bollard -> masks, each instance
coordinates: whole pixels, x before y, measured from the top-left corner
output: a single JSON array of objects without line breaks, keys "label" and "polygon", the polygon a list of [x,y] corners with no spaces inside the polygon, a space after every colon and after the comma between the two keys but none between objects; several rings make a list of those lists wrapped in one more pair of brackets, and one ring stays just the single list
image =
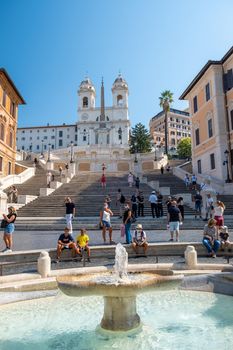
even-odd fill
[{"label": "bollard", "polygon": [[48,277],[51,271],[51,259],[47,251],[42,251],[40,254],[40,255],[37,262],[37,270],[39,274],[40,274],[42,278]]},{"label": "bollard", "polygon": [[197,253],[194,247],[195,246],[187,246],[187,247],[184,254],[185,258],[185,262],[189,270],[190,269],[195,269],[197,266]]}]

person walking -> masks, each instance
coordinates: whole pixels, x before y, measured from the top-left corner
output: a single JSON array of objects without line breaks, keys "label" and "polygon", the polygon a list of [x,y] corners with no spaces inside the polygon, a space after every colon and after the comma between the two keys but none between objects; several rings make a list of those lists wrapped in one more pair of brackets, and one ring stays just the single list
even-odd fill
[{"label": "person walking", "polygon": [[4,226],[4,232],[3,239],[6,246],[5,249],[4,248],[2,252],[4,253],[8,253],[12,252],[13,242],[13,233],[15,229],[14,221],[15,223],[17,216],[17,214],[15,208],[12,206],[11,205],[8,209],[8,214],[3,214]]},{"label": "person walking", "polygon": [[211,218],[205,226],[204,225],[203,238],[202,243],[206,248],[208,252],[210,257],[215,258],[216,258],[216,254],[219,249],[221,244],[218,237],[218,233],[216,225],[216,220],[215,220]]},{"label": "person walking", "polygon": [[75,205],[72,201],[70,197],[66,197],[65,199],[66,213],[66,217],[65,215],[66,221],[66,225],[69,229],[69,233],[71,234],[73,233],[72,222],[73,218],[74,220],[75,212]]},{"label": "person walking", "polygon": [[191,178],[192,186],[192,190],[196,190],[197,180],[197,178],[195,174],[193,174]]},{"label": "person walking", "polygon": [[106,243],[106,230],[108,230],[109,234],[109,242],[110,244],[114,243],[112,240],[112,229],[111,220],[111,216],[113,216],[113,214],[109,207],[108,209],[108,204],[104,202],[103,209],[100,213],[100,221],[102,224],[102,235],[104,243],[105,245]]},{"label": "person walking", "polygon": [[125,232],[126,240],[126,244],[130,244],[132,240],[132,239],[130,231],[132,219],[132,213],[130,209],[128,204],[126,202],[125,206],[125,210],[123,216],[123,223],[125,226]]},{"label": "person walking", "polygon": [[137,197],[138,209],[138,216],[140,216],[144,217],[144,198],[143,193],[144,192],[140,191]]},{"label": "person walking", "polygon": [[186,174],[184,180],[186,188],[189,188],[190,186],[190,179],[188,174]]},{"label": "person walking", "polygon": [[134,178],[132,173],[130,172],[128,176],[128,181],[129,187],[132,187],[134,182]]},{"label": "person walking", "polygon": [[169,210],[168,209],[167,220],[168,228],[170,229],[170,233],[171,237],[169,241],[173,241],[174,235],[175,233],[176,237],[176,241],[179,241],[179,226],[182,221],[182,217],[179,209],[177,206],[177,205],[176,201],[172,200],[171,203]]},{"label": "person walking", "polygon": [[158,190],[157,193],[157,197],[158,213],[158,217],[163,217],[163,196]]},{"label": "person walking", "polygon": [[204,221],[208,221],[208,216],[209,214],[211,219],[212,218],[212,214],[214,207],[213,205],[214,201],[212,197],[211,198],[211,194],[207,194],[206,203],[205,209],[206,211],[206,216],[204,220]]},{"label": "person walking", "polygon": [[151,205],[151,209],[152,217],[155,218],[155,216],[158,217],[158,209],[157,200],[157,196],[155,192],[156,191],[152,191],[149,197],[149,201]]}]

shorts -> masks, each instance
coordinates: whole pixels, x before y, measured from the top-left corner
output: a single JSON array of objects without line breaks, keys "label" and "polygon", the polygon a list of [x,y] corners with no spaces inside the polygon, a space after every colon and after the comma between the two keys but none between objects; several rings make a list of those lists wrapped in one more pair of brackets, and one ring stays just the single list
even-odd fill
[{"label": "shorts", "polygon": [[170,231],[175,231],[179,230],[179,221],[175,222],[171,222],[169,223]]},{"label": "shorts", "polygon": [[111,223],[107,221],[103,220],[102,219],[102,223],[104,227],[109,228],[111,227]]},{"label": "shorts", "polygon": [[224,226],[224,220],[222,216],[215,216],[214,218],[216,221],[216,226],[220,226],[218,227],[223,226]]},{"label": "shorts", "polygon": [[7,234],[12,234],[14,232],[15,226],[13,223],[9,223],[4,229],[4,233]]},{"label": "shorts", "polygon": [[72,247],[63,246],[62,249],[63,250],[72,249]]}]

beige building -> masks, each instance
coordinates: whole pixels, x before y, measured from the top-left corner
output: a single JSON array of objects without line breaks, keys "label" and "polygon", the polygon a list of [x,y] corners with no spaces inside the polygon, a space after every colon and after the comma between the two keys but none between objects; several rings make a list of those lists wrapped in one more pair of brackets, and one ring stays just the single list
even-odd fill
[{"label": "beige building", "polygon": [[0,68],[0,178],[15,173],[16,147],[16,133],[17,129],[18,109],[18,105],[26,103],[15,86],[5,69]]},{"label": "beige building", "polygon": [[[170,108],[170,110],[168,113],[168,146],[169,150],[175,151],[179,142],[181,138],[186,137],[191,137],[191,124],[190,117],[188,112]],[[151,119],[149,123],[150,133],[153,138],[154,142],[157,146],[164,146],[165,140],[164,129],[165,131],[165,115],[164,111],[162,111],[156,115]]]},{"label": "beige building", "polygon": [[182,94],[179,99],[188,100],[192,121],[192,138],[193,142],[192,151],[193,168],[195,173],[203,174],[207,174],[217,179],[226,181],[232,178],[233,141],[233,46],[220,61],[215,61],[209,60]]}]

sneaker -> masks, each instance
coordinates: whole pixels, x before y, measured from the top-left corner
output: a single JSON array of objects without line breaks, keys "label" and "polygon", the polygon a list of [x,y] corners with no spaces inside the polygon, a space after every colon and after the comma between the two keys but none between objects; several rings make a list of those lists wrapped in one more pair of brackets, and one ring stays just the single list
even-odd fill
[{"label": "sneaker", "polygon": [[216,258],[216,254],[212,254],[212,258]]},{"label": "sneaker", "polygon": [[85,261],[84,260],[83,256],[81,259],[81,262]]},{"label": "sneaker", "polygon": [[12,253],[12,249],[9,249],[8,247],[7,252],[8,253]]},{"label": "sneaker", "polygon": [[56,259],[55,262],[57,264],[61,261],[58,259]]},{"label": "sneaker", "polygon": [[1,251],[3,253],[7,252],[9,248],[6,247],[6,248]]}]

